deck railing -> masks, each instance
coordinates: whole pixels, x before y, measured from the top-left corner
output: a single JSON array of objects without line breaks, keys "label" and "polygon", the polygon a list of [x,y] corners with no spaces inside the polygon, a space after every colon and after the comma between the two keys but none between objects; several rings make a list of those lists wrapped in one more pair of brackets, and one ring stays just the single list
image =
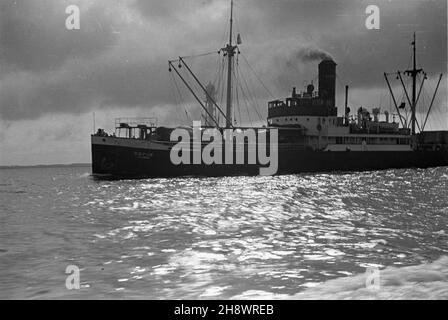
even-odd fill
[{"label": "deck railing", "polygon": [[145,126],[149,128],[153,128],[157,127],[157,118],[116,118],[115,121],[115,127],[116,129],[123,128],[135,128],[143,126]]}]

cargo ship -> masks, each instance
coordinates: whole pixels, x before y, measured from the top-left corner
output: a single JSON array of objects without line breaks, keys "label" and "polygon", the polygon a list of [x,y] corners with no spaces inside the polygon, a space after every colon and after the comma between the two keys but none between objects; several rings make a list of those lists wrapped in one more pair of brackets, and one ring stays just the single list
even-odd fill
[{"label": "cargo ship", "polygon": [[[425,119],[419,123],[416,116],[416,110],[424,83],[427,78],[423,70],[417,67],[417,41],[415,33],[412,43],[413,57],[412,69],[392,74],[402,82],[406,98],[405,102],[398,104],[389,80],[390,74],[384,74],[396,113],[382,112],[380,108],[367,109],[359,106],[354,113],[348,105],[349,86],[345,86],[345,105],[343,115],[339,117],[336,102],[336,61],[326,56],[318,65],[318,89],[311,83],[300,93],[293,87],[290,97],[267,102],[268,116],[264,124],[258,127],[244,127],[235,125],[234,117],[232,85],[234,70],[234,59],[240,52],[241,38],[233,39],[233,4],[232,0],[230,18],[230,36],[228,44],[218,52],[227,60],[226,102],[225,107],[218,105],[213,84],[203,85],[184,58],[169,61],[169,71],[178,76],[203,110],[204,122],[198,130],[200,136],[209,128],[224,134],[227,129],[240,134],[244,137],[239,140],[232,137],[227,142],[234,145],[228,156],[224,144],[217,156],[221,158],[213,163],[200,162],[180,163],[173,161],[172,153],[179,141],[171,136],[177,128],[192,133],[182,153],[190,153],[186,158],[194,158],[194,153],[201,152],[209,145],[202,141],[193,141],[195,127],[159,127],[156,118],[126,118],[116,119],[114,132],[110,134],[101,129],[91,135],[92,171],[94,175],[124,178],[176,177],[183,176],[215,176],[258,175],[267,164],[257,159],[250,161],[251,144],[248,138],[250,132],[271,137],[274,130],[276,139],[267,141],[271,146],[270,153],[276,152],[276,168],[271,174],[293,174],[305,172],[342,172],[407,168],[424,168],[448,166],[448,131],[426,131],[426,126],[443,74],[440,77]],[[180,68],[189,73],[189,79],[193,79],[202,90],[202,94],[196,93],[181,72]],[[406,89],[403,79],[405,75],[412,79],[411,93]],[[410,110],[410,119],[404,112]],[[225,161],[239,159],[243,161]],[[261,143],[257,138],[255,144]]]}]

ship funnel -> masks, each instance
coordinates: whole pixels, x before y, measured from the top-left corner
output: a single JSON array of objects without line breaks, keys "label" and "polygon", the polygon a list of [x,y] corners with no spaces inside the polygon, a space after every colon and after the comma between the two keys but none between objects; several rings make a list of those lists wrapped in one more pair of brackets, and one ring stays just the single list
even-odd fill
[{"label": "ship funnel", "polygon": [[335,106],[336,84],[336,68],[337,64],[330,58],[325,58],[319,65],[319,98],[323,99],[330,103],[331,106]]}]

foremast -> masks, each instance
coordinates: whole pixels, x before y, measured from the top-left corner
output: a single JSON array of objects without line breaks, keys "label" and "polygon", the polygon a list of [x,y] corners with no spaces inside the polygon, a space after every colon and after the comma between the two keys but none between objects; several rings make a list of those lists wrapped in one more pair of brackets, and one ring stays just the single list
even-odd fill
[{"label": "foremast", "polygon": [[226,47],[221,49],[221,50],[225,52],[225,56],[227,56],[228,63],[227,74],[227,83],[226,104],[226,128],[229,128],[233,126],[233,121],[232,98],[232,84],[233,64],[233,60],[237,47],[233,45],[233,0],[231,0],[230,24],[230,29],[229,42]]}]

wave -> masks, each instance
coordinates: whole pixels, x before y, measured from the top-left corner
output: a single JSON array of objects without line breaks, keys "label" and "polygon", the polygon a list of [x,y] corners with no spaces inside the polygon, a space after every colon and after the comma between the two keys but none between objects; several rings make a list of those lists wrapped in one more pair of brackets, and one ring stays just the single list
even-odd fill
[{"label": "wave", "polygon": [[400,267],[388,267],[379,272],[379,287],[366,287],[367,274],[362,274],[330,280],[299,293],[292,295],[277,294],[261,291],[247,291],[240,295],[231,298],[234,299],[280,299],[313,300],[425,300],[444,300],[448,299],[448,256],[444,256],[432,263],[426,263],[414,266]]},{"label": "wave", "polygon": [[81,174],[77,177],[81,179],[90,177],[92,176],[91,173],[87,172],[82,174]]}]

